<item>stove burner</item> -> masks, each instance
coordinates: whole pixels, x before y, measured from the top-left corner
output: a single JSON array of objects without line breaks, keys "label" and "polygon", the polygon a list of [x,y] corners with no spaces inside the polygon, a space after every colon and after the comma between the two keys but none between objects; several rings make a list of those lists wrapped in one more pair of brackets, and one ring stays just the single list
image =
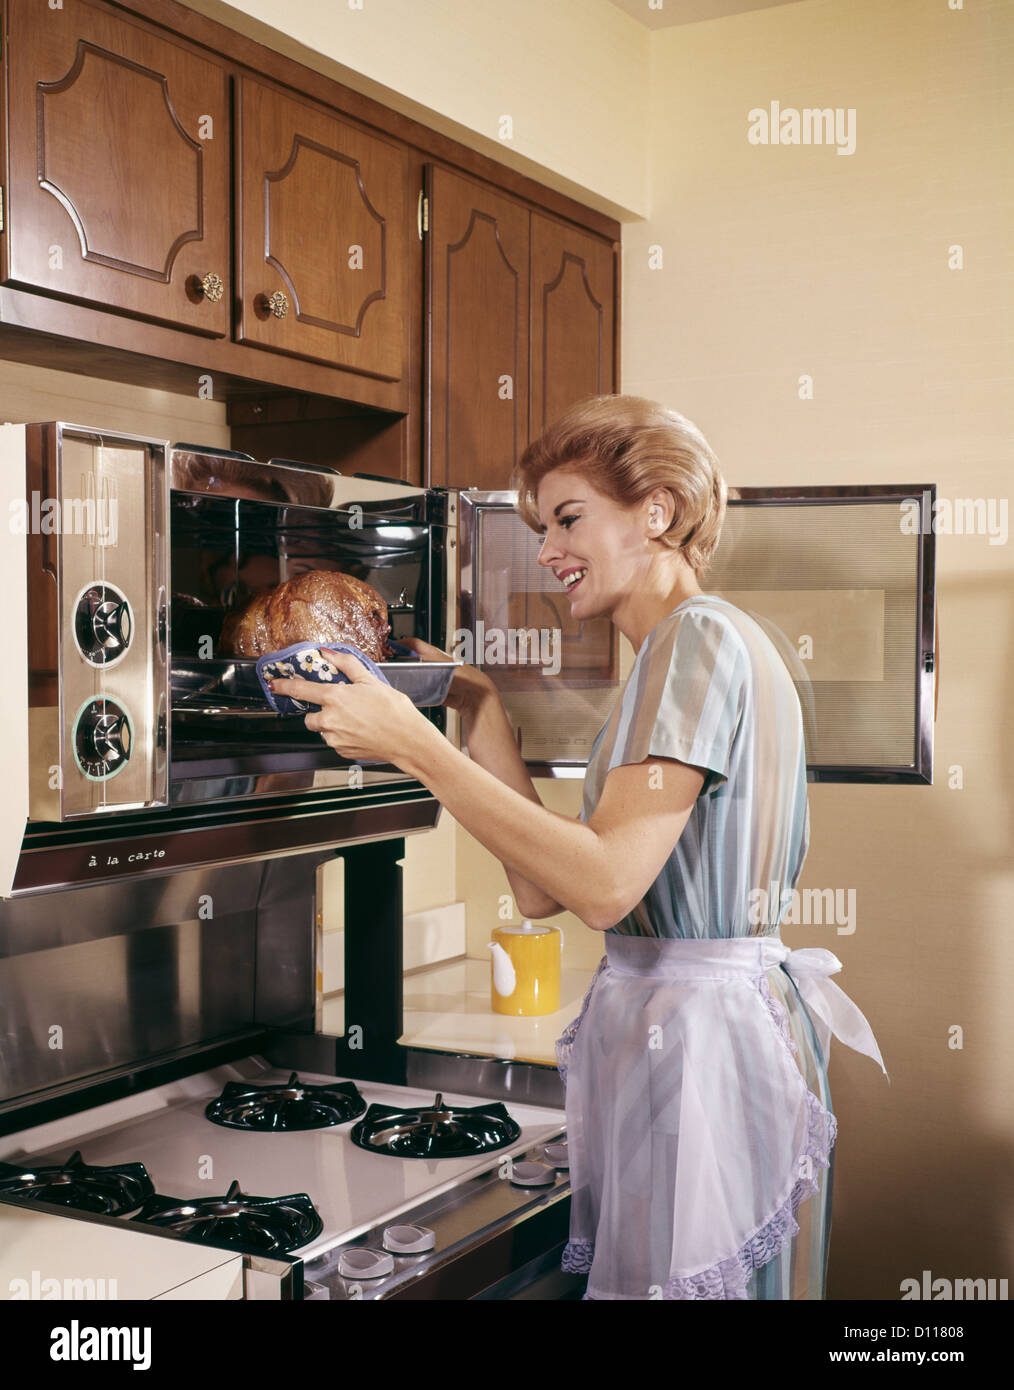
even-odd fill
[{"label": "stove burner", "polygon": [[244,1194],[235,1180],[225,1195],[187,1199],[157,1195],[151,1196],[131,1219],[135,1222],[172,1229],[188,1240],[213,1246],[240,1249],[264,1254],[289,1252],[316,1238],[323,1229],[323,1224],[309,1197],[303,1194],[267,1198]]},{"label": "stove burner", "polygon": [[207,1105],[205,1117],[217,1125],[261,1132],[301,1131],[340,1125],[362,1114],[367,1107],[357,1087],[350,1082],[313,1086],[298,1081],[297,1072],[292,1072],[287,1083],[274,1083],[258,1086],[247,1083],[227,1083],[219,1097]]},{"label": "stove burner", "polygon": [[357,1146],[373,1152],[411,1158],[456,1157],[495,1151],[508,1145],[520,1136],[521,1130],[501,1103],[489,1103],[470,1108],[444,1106],[442,1094],[437,1094],[433,1107],[412,1111],[374,1104],[350,1132],[350,1137]]},{"label": "stove burner", "polygon": [[93,1166],[85,1163],[80,1151],[75,1151],[64,1165],[39,1166],[27,1159],[21,1167],[0,1162],[0,1193],[42,1201],[85,1211],[115,1216],[131,1212],[154,1193],[154,1187],[143,1164],[134,1163],[106,1166]]}]

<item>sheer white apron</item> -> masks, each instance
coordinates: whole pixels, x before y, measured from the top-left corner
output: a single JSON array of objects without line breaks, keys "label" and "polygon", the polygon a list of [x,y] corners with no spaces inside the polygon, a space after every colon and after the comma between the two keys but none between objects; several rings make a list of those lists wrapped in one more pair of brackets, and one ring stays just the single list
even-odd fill
[{"label": "sheer white apron", "polygon": [[810,1090],[797,1062],[784,1008],[772,995],[765,973],[783,963],[804,1001],[826,1064],[831,1034],[884,1066],[875,1038],[861,1010],[827,977],[842,968],[839,959],[822,947],[791,951],[777,936],[722,939],[662,939],[607,935],[607,952],[589,989],[581,1012],[557,1043],[558,1065],[567,1083],[567,1120],[572,1198],[570,1238],[561,1268],[589,1274],[587,1296],[594,1299],[745,1299],[751,1274],[776,1256],[798,1231],[797,1206],[817,1191],[816,1169],[827,1168],[837,1121]]}]

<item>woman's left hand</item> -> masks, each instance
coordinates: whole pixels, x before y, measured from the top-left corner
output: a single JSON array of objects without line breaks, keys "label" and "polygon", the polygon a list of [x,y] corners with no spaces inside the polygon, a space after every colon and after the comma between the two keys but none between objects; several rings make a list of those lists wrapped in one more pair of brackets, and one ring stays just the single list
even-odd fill
[{"label": "woman's left hand", "polygon": [[354,656],[321,648],[321,654],[348,678],[349,683],[324,684],[297,678],[274,677],[270,683],[272,691],[308,703],[320,705],[320,711],[307,713],[304,723],[307,729],[320,733],[326,743],[341,756],[349,759],[391,763],[399,767],[420,737],[420,723],[428,730],[431,726],[406,695],[379,680]]}]

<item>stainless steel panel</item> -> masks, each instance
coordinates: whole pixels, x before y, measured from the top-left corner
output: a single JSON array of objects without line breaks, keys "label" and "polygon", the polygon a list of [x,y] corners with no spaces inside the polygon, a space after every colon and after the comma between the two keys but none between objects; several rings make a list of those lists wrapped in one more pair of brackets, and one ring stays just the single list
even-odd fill
[{"label": "stainless steel panel", "polygon": [[257,902],[256,987],[254,1002],[254,1021],[265,1026],[284,1026],[301,1022],[311,1027],[316,1017],[317,993],[317,932],[315,896],[318,866],[334,857],[334,850],[269,860],[263,865]]},{"label": "stainless steel panel", "polygon": [[[561,1248],[569,1225],[570,1185],[568,1172],[558,1169],[552,1186],[533,1188],[510,1184],[496,1167],[398,1215],[397,1222],[383,1221],[353,1241],[306,1263],[305,1279],[328,1290],[331,1301],[372,1301],[402,1297],[457,1300],[476,1296],[484,1289],[518,1274],[519,1251],[533,1246],[540,1265]],[[419,1225],[435,1232],[435,1249],[422,1254],[395,1257],[393,1272],[378,1279],[354,1278],[340,1273],[340,1259],[346,1251],[364,1248],[382,1251],[384,1228],[392,1224]],[[541,1143],[526,1151],[525,1158],[540,1162]]]},{"label": "stainless steel panel", "polygon": [[215,914],[215,904],[236,914],[255,910],[262,875],[246,866],[230,866],[216,869],[208,868],[170,874],[142,876],[125,884],[106,883],[79,887],[64,894],[42,894],[19,896],[0,901],[0,963],[15,956],[39,952],[56,952],[59,948],[124,935],[144,929],[191,920],[201,907],[207,919]]},{"label": "stainless steel panel", "polygon": [[476,1055],[447,1053],[433,1050],[407,1048],[406,1085],[426,1090],[460,1092],[501,1100],[560,1109],[565,1108],[565,1086],[556,1067]]},{"label": "stainless steel panel", "polygon": [[294,1259],[291,1263],[263,1256],[243,1254],[243,1295],[246,1300],[265,1301],[289,1300],[300,1297],[300,1287],[302,1283],[302,1263]]},{"label": "stainless steel panel", "polygon": [[315,880],[317,865],[332,852],[316,850],[315,854],[75,889],[61,894],[40,894],[0,901],[0,999],[4,1004],[0,1037],[0,1101],[61,1085],[96,1073],[111,1072],[206,1041],[249,1032],[255,1024],[312,1026],[316,999]]},{"label": "stainless steel panel", "polygon": [[395,504],[398,500],[424,497],[427,489],[404,483],[347,476],[328,466],[283,459],[260,462],[247,455],[231,451],[206,449],[202,446],[177,443],[171,449],[168,466],[171,490],[246,498],[255,495],[305,506],[339,509],[356,502],[385,500]]},{"label": "stainless steel panel", "polygon": [[[167,804],[167,773],[165,714],[168,697],[167,650],[160,633],[166,569],[165,441],[94,431],[61,423],[54,426],[60,527],[57,533],[60,694],[58,722],[60,815],[65,818],[121,808]],[[89,595],[100,589],[125,610],[126,634],[122,652],[107,660],[105,651],[90,656],[82,636],[82,619]],[[33,765],[50,787],[57,775],[44,746],[32,752]],[[33,710],[33,732],[47,742],[53,738],[52,717]],[[94,747],[96,712],[101,710],[110,729]],[[44,814],[36,803],[32,816]]]},{"label": "stainless steel panel", "polygon": [[[0,960],[0,992],[5,1002],[4,1035],[0,1045],[0,1100],[45,1089],[74,1079],[136,1063],[208,1038],[241,1031],[252,1013],[254,982],[254,915],[248,911],[232,912],[222,903],[214,920],[199,920],[195,901],[191,919]],[[59,897],[64,909],[73,905]]]},{"label": "stainless steel panel", "polygon": [[276,797],[263,807],[240,802],[234,810],[228,797],[211,805],[180,808],[170,812],[144,812],[131,819],[124,815],[114,834],[93,841],[72,827],[42,828],[26,837],[15,880],[13,896],[108,881],[119,881],[213,865],[261,863],[270,858],[307,853],[314,849],[389,839],[433,828],[439,819],[440,803],[417,782],[403,787],[308,797]]}]

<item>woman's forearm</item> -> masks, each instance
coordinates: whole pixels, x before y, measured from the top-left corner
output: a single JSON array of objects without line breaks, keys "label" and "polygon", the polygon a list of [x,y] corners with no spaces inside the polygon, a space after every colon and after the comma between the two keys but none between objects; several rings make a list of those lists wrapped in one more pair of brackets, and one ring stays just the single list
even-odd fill
[{"label": "woman's forearm", "polygon": [[[506,871],[535,886],[560,908],[569,909],[589,925],[597,923],[617,892],[595,831],[583,823],[551,811],[523,793],[454,748],[432,724],[420,720],[411,749],[398,763],[412,776],[426,785],[454,818],[504,864]],[[536,911],[526,915],[547,915]]]},{"label": "woman's forearm", "polygon": [[529,800],[542,804],[519,751],[511,725],[495,687],[489,694],[475,701],[461,711],[462,740],[467,747],[469,757]]},{"label": "woman's forearm", "polygon": [[[469,758],[530,801],[541,806],[541,801],[518,749],[510,723],[495,687],[461,711],[462,740],[467,746]],[[505,862],[504,867],[519,911],[526,917],[545,917],[561,911],[562,905],[539,884],[530,880]]]}]

